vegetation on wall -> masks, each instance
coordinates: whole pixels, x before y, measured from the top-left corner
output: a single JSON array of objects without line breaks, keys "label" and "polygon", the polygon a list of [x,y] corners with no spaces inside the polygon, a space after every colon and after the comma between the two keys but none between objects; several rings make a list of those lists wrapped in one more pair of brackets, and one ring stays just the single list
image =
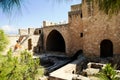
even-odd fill
[{"label": "vegetation on wall", "polygon": [[105,13],[110,16],[115,15],[117,15],[120,11],[120,0],[85,0],[88,2],[96,2],[96,6],[98,3],[98,6],[99,10],[103,11]]},{"label": "vegetation on wall", "polygon": [[99,2],[99,6],[100,10],[104,11],[105,13],[110,15],[114,14],[118,14],[120,10],[120,0],[96,0]]}]

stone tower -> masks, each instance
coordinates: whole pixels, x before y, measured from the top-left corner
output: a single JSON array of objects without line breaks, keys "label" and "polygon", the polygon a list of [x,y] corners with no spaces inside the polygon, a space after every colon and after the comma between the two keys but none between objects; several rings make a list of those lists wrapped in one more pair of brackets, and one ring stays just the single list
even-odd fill
[{"label": "stone tower", "polygon": [[[71,44],[70,48],[72,49],[70,49],[72,53],[76,53],[78,51],[83,49],[83,45],[82,41],[83,43],[83,38],[82,38],[84,34],[83,33],[83,25],[82,27],[83,23],[82,18],[83,18],[82,11],[82,4],[76,4],[78,5],[73,5],[71,6],[71,10],[68,14],[68,19],[69,23],[68,21],[69,26],[69,30],[70,34],[69,32],[71,40],[71,41],[70,45]],[[72,36],[73,35],[75,36]]]}]

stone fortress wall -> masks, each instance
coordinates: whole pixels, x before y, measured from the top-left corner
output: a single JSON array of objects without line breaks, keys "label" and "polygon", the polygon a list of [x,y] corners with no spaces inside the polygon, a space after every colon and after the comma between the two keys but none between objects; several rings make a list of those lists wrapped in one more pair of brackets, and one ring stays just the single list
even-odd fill
[{"label": "stone fortress wall", "polygon": [[[19,32],[20,36],[24,35],[29,35],[29,38],[24,42],[24,46],[25,44],[26,48],[29,48],[29,46],[32,46],[32,50],[35,49],[37,53],[43,52],[62,52],[68,56],[72,56],[76,53],[80,51],[81,51],[87,56],[92,56],[107,57],[111,57],[115,55],[116,54],[120,54],[120,35],[119,37],[120,31],[120,14],[114,16],[110,18],[109,16],[100,11],[99,12],[98,6],[94,5],[97,3],[93,3],[86,1],[88,0],[82,0],[82,2],[81,4],[73,5],[71,7],[71,11],[68,12],[68,23],[60,24],[53,23],[49,23],[45,21],[43,21],[43,26],[44,27],[35,29],[36,28],[29,28],[28,30],[20,29]],[[32,42],[30,45],[29,42]],[[30,39],[32,40],[29,40]]]}]

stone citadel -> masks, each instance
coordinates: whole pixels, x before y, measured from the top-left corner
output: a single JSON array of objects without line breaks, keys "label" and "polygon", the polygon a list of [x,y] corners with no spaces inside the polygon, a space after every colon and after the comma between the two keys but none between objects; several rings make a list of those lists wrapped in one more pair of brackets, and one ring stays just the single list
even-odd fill
[{"label": "stone citadel", "polygon": [[[101,12],[95,4],[97,3],[86,2],[88,1],[86,0],[82,0],[82,2],[81,4],[73,5],[71,6],[71,10],[72,11],[68,12],[68,23],[61,24],[49,23],[45,22],[47,21],[43,21],[43,27],[41,28],[28,28],[28,30],[23,29],[19,29],[19,36],[15,37],[18,38],[19,38],[19,40],[24,47],[26,49],[31,50],[36,53],[40,54],[42,52],[62,52],[59,54],[64,54],[71,57],[72,56],[78,52],[83,52],[83,54],[90,57],[90,56],[107,57],[112,57],[115,55],[120,54],[120,14],[116,15],[111,18],[109,18],[109,16]],[[14,37],[12,36],[11,36],[12,38]]]}]

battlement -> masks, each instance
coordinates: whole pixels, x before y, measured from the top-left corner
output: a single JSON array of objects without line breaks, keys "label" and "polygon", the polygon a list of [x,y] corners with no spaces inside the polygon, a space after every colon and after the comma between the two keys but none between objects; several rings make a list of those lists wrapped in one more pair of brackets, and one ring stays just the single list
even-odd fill
[{"label": "battlement", "polygon": [[48,26],[46,27],[51,26],[57,26],[67,24],[69,22],[63,21],[62,21],[58,23],[51,22],[43,21],[43,27],[44,27]]},{"label": "battlement", "polygon": [[73,5],[71,6],[71,10],[72,11],[68,12],[68,21],[69,23],[73,22],[79,18],[81,18],[78,20],[81,20],[83,16],[82,15],[82,4],[75,4],[77,5]]},{"label": "battlement", "polygon": [[19,34],[22,35],[28,35],[28,30],[26,29],[19,29]]},{"label": "battlement", "polygon": [[80,4],[75,4],[77,5],[72,5],[71,7],[71,11],[77,11],[81,10],[82,5]]},{"label": "battlement", "polygon": [[43,27],[46,26],[50,26],[55,25],[57,24],[53,22],[43,21]]},{"label": "battlement", "polygon": [[41,28],[30,28],[26,29],[19,29],[19,35],[37,35],[41,34]]},{"label": "battlement", "polygon": [[67,14],[72,15],[82,14],[82,12],[80,11],[72,11]]}]

